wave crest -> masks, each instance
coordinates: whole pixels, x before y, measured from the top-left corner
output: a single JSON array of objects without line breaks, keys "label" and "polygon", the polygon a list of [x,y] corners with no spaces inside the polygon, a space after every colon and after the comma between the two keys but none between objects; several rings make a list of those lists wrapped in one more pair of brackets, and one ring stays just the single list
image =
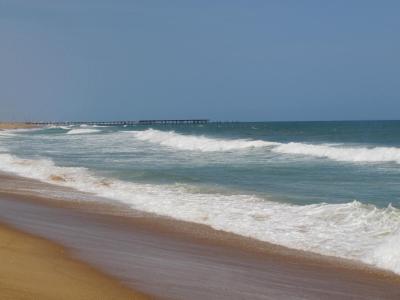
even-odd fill
[{"label": "wave crest", "polygon": [[395,162],[400,164],[400,148],[392,147],[376,147],[372,148],[362,147],[351,147],[343,145],[315,144],[300,143],[296,142],[283,143],[261,140],[235,139],[221,139],[202,136],[180,134],[173,131],[161,131],[152,129],[148,129],[143,131],[126,131],[133,134],[136,139],[180,150],[211,152],[241,150],[247,150],[257,148],[264,148],[268,151],[281,154],[290,155],[297,155],[320,158],[327,158],[333,160],[347,162]]},{"label": "wave crest", "polygon": [[84,129],[73,129],[69,130],[66,134],[70,135],[81,134],[88,134],[102,131],[98,129],[86,128],[82,128]]},{"label": "wave crest", "polygon": [[323,158],[327,158],[338,161],[359,162],[392,162],[400,163],[400,149],[393,147],[377,147],[373,148],[357,147],[350,147],[323,145],[317,145],[291,142],[286,144],[281,144],[272,149],[273,152],[285,154],[292,154],[310,156]]},{"label": "wave crest", "polygon": [[210,138],[203,136],[196,136],[179,134],[173,131],[161,131],[152,129],[148,129],[143,131],[128,131],[132,133],[136,139],[182,150],[186,150],[208,152],[226,151],[255,148],[271,146],[277,144],[271,142],[256,140],[238,139],[232,140],[224,139]]}]

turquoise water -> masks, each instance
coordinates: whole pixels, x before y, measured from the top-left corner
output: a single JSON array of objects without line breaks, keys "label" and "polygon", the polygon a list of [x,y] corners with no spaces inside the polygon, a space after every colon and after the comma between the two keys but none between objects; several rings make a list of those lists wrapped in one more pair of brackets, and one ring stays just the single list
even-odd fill
[{"label": "turquoise water", "polygon": [[[400,184],[400,121],[364,121],[360,122],[312,122],[212,123],[204,125],[105,127],[84,126],[78,127],[57,127],[34,130],[7,131],[0,134],[0,169],[44,181],[68,186],[128,204],[134,208],[189,221],[207,224],[213,227],[298,249],[359,260],[385,268],[400,272],[400,255],[397,250],[400,245]],[[53,175],[62,176],[62,182],[51,179]]]}]

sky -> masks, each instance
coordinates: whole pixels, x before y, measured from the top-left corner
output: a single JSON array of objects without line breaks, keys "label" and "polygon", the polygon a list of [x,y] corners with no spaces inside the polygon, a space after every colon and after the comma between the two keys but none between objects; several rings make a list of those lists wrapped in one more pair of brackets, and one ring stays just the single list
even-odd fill
[{"label": "sky", "polygon": [[0,0],[0,120],[118,120],[204,118],[231,121],[337,120],[382,119],[400,119],[400,1],[379,0],[373,1],[340,0],[330,1],[250,0],[144,1],[126,0]]}]

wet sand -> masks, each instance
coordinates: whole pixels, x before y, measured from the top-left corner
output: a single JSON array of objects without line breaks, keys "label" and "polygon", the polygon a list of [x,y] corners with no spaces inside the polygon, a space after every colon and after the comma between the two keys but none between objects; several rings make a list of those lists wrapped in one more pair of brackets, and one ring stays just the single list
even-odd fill
[{"label": "wet sand", "polygon": [[148,298],[124,286],[116,280],[99,272],[93,268],[70,257],[66,249],[49,241],[33,236],[0,224],[0,298],[5,299],[104,299],[148,299]]},{"label": "wet sand", "polygon": [[124,206],[112,206],[104,202],[68,202],[35,196],[41,189],[51,196],[56,189],[66,193],[68,189],[61,188],[11,176],[0,176],[0,220],[33,234],[41,236],[66,246],[80,259],[117,278],[126,285],[159,298],[178,299],[400,299],[400,277],[389,272],[381,271],[351,262],[318,256],[288,249],[214,230],[209,227],[162,218],[136,212],[128,212]]}]

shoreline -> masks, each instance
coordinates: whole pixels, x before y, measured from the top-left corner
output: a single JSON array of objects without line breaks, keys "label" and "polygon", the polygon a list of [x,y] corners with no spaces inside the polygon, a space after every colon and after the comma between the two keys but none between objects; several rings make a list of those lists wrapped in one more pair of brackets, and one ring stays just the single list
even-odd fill
[{"label": "shoreline", "polygon": [[38,126],[37,125],[29,124],[22,122],[0,122],[0,131],[3,130],[21,129],[25,129],[38,128]]},{"label": "shoreline", "polygon": [[[29,184],[43,190],[55,189],[60,191],[64,188],[10,175],[1,175],[0,200],[11,199],[16,202],[8,202],[6,208],[10,210],[21,204],[22,212],[29,211],[49,224],[48,216],[38,211],[45,210],[54,215],[60,213],[60,219],[65,219],[67,226],[73,226],[68,219],[75,218],[85,225],[91,233],[104,234],[112,233],[127,237],[122,242],[133,239],[147,252],[157,252],[149,258],[131,244],[122,245],[127,249],[118,259],[108,253],[100,253],[100,258],[107,254],[107,262],[90,258],[87,254],[81,255],[88,249],[73,249],[79,258],[103,270],[108,269],[109,274],[135,288],[130,280],[141,282],[138,290],[160,297],[165,295],[173,299],[187,295],[188,286],[195,284],[203,285],[203,289],[198,291],[196,295],[189,294],[195,299],[222,293],[219,298],[230,298],[210,283],[198,282],[198,277],[214,276],[202,268],[206,265],[211,269],[216,267],[221,270],[223,277],[233,270],[248,276],[235,279],[229,284],[237,284],[241,290],[226,292],[231,296],[241,296],[246,289],[256,291],[260,295],[275,295],[277,299],[293,296],[300,292],[305,294],[305,299],[317,299],[321,297],[331,299],[360,297],[374,299],[379,295],[380,299],[395,299],[400,296],[400,277],[392,273],[366,266],[355,262],[321,256],[290,249],[215,230],[207,226],[189,223],[132,211],[128,213],[126,207],[99,202],[77,202],[63,201],[40,197],[28,193]],[[128,265],[133,269],[142,268],[138,277],[129,270],[123,274],[112,263],[113,258],[126,269]],[[160,288],[154,288],[155,281],[146,273],[153,273],[158,271],[165,274],[157,279]],[[46,228],[36,228],[33,233],[52,239]],[[281,281],[287,288],[282,291],[273,284],[267,282],[271,281]],[[14,223],[27,227],[21,229],[33,229],[32,224],[22,225],[27,221],[14,219]],[[155,259],[162,261],[164,265],[160,270],[150,263]],[[186,263],[178,267],[174,264],[181,263],[175,252],[187,258]],[[181,289],[172,294],[166,288],[177,284]],[[199,263],[201,265],[189,271],[195,274],[188,275],[187,265]],[[59,242],[69,248],[73,242],[67,239]],[[137,255],[137,260],[131,260],[128,256],[132,254]],[[109,252],[121,255],[117,250],[109,248]],[[24,186],[25,191],[19,191],[19,196],[17,186]],[[65,228],[60,231],[65,234],[70,234]],[[94,242],[88,243],[88,248],[93,247]],[[277,290],[286,297],[279,297]],[[107,242],[103,243],[102,247],[108,247]],[[4,215],[0,216],[0,220],[4,221]],[[221,285],[221,279],[215,278]],[[170,282],[171,273],[174,281]],[[250,298],[259,299],[255,296]]]},{"label": "shoreline", "polygon": [[146,296],[122,285],[120,282],[84,263],[71,257],[68,250],[63,247],[48,240],[23,232],[0,222],[0,257],[1,261],[0,276],[0,292],[2,299],[109,299],[149,299]]},{"label": "shoreline", "polygon": [[[195,241],[204,243],[238,249],[256,255],[274,255],[283,256],[287,259],[301,259],[311,264],[320,263],[334,267],[339,266],[349,269],[359,270],[389,278],[394,278],[400,282],[400,275],[390,270],[384,269],[358,261],[339,257],[323,255],[313,252],[290,248],[230,232],[215,229],[208,225],[185,221],[137,210],[117,201],[110,203],[108,199],[75,190],[69,187],[65,187],[43,182],[33,179],[0,171],[0,196],[11,196],[17,199],[34,204],[39,204],[56,208],[64,208],[79,211],[94,216],[111,223],[116,222],[125,226],[134,226],[138,228],[154,230],[162,234],[191,242]],[[62,191],[63,195],[73,193],[86,200],[57,198],[48,194],[44,195],[38,190],[43,189],[47,192],[53,191]]]}]

